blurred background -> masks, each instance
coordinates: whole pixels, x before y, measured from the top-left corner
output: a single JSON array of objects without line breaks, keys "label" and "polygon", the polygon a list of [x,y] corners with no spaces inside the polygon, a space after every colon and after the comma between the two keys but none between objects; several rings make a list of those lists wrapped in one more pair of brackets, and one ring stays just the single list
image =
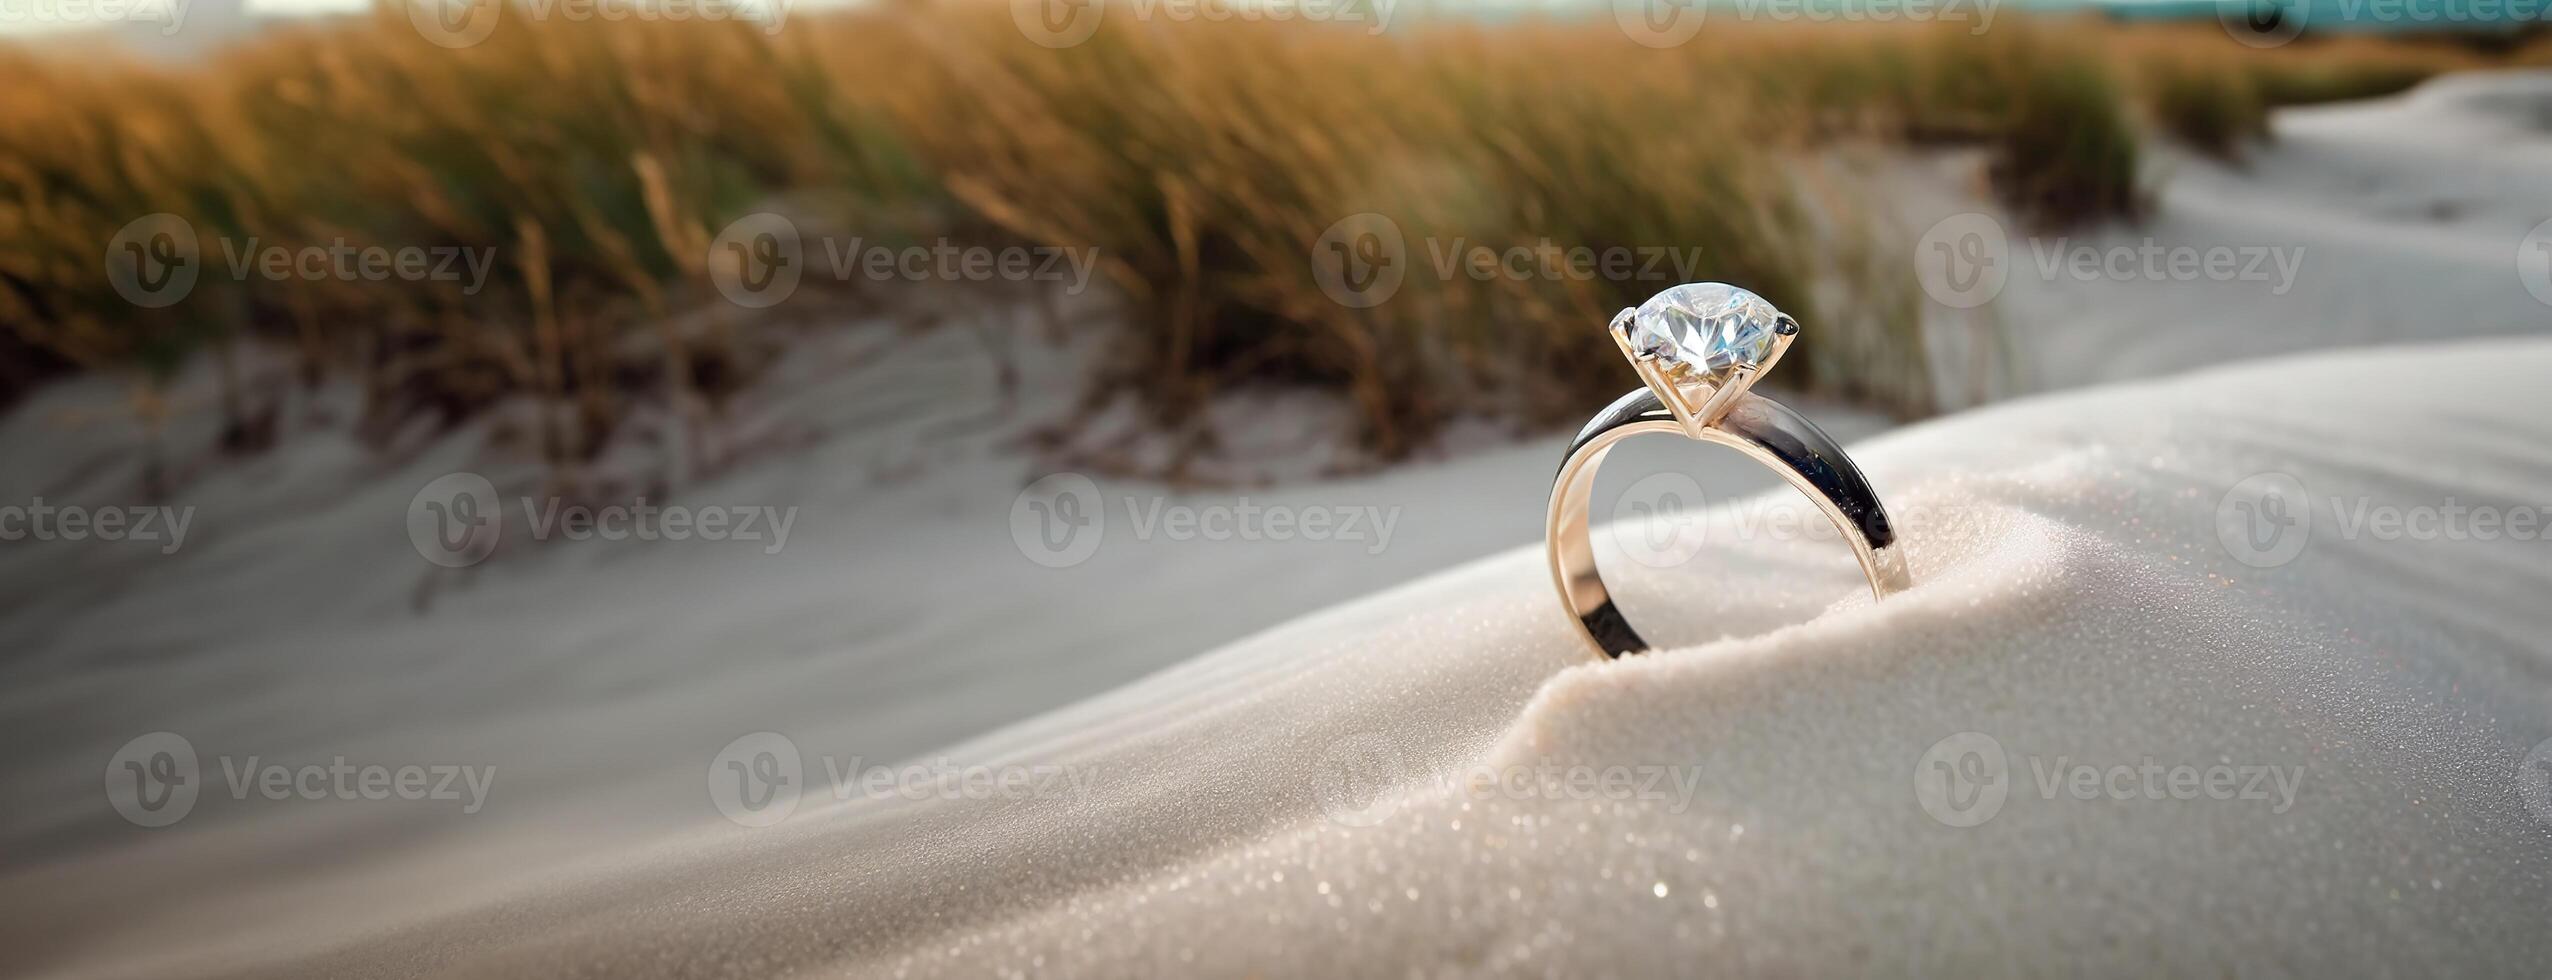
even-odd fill
[{"label": "blurred background", "polygon": [[[1612,4],[1330,0],[898,2],[0,0],[0,727],[0,944],[31,969],[73,971],[112,948],[124,973],[184,973],[174,949],[256,941],[257,924],[373,921],[380,880],[426,908],[709,824],[764,821],[755,789],[718,789],[734,746],[761,732],[866,765],[967,757],[970,745],[1105,716],[1089,699],[1253,632],[1540,538],[1547,481],[1569,428],[1636,382],[1601,331],[1614,312],[1684,280],[1744,284],[1807,324],[1774,381],[1847,441],[1998,399],[2320,348],[2545,332],[2552,321],[2552,48],[2543,3],[1884,0],[1618,0]],[[1769,482],[1735,473],[1669,498],[1598,497],[1621,514],[1747,492]],[[1675,470],[1670,451],[1619,467],[1621,484]]]}]

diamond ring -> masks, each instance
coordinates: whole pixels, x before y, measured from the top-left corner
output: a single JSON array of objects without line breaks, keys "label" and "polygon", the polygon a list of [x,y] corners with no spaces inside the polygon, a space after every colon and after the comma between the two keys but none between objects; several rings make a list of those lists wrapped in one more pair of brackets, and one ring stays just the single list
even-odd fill
[{"label": "diamond ring", "polygon": [[1645,383],[1599,412],[1573,440],[1555,479],[1546,528],[1548,558],[1559,596],[1589,642],[1603,657],[1614,658],[1651,647],[1620,613],[1596,566],[1587,514],[1596,470],[1615,443],[1634,435],[1660,431],[1733,448],[1773,470],[1817,504],[1852,546],[1877,599],[1909,587],[1912,578],[1888,516],[1863,474],[1831,437],[1791,408],[1748,389],[1774,366],[1801,331],[1798,322],[1752,292],[1719,282],[1677,285],[1614,317],[1609,332]]}]

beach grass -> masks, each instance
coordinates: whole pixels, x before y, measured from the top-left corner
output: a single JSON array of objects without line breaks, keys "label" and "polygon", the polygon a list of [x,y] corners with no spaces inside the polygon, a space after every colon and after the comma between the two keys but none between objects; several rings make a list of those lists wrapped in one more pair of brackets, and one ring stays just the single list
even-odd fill
[{"label": "beach grass", "polygon": [[[1352,406],[1360,455],[1389,460],[1424,447],[1448,420],[1479,415],[1533,427],[1569,421],[1631,381],[1600,329],[1612,312],[1678,280],[1745,283],[1815,326],[1819,353],[1784,368],[1784,381],[1909,416],[1930,410],[1934,394],[1900,243],[1875,237],[1860,203],[1809,176],[1821,153],[1844,143],[1979,145],[1995,190],[2024,219],[2052,227],[2133,216],[2149,127],[2222,154],[2263,133],[2266,106],[2391,90],[2474,59],[2469,52],[2357,43],[2251,53],[2219,35],[2004,17],[1980,36],[1960,25],[1732,26],[1662,50],[1634,43],[1609,21],[1420,24],[1378,36],[1345,24],[1108,20],[1084,43],[1054,50],[1031,41],[999,5],[932,5],[799,17],[779,33],[740,23],[507,21],[482,44],[455,50],[429,43],[398,12],[266,33],[200,64],[160,66],[19,52],[0,54],[0,308],[16,349],[69,369],[133,371],[148,387],[206,350],[223,363],[225,442],[253,448],[274,379],[227,370],[242,342],[298,350],[301,382],[344,371],[362,380],[369,429],[387,433],[422,415],[452,423],[511,397],[540,404],[540,452],[562,466],[601,450],[634,404],[661,404],[699,425],[751,370],[735,340],[770,317],[722,304],[710,286],[710,241],[729,220],[772,209],[886,242],[954,240],[1086,251],[1122,310],[1109,323],[1085,411],[1132,403],[1190,454],[1213,451],[1205,407],[1219,394],[1259,384],[1329,390]],[[221,251],[246,242],[289,248],[336,243],[473,250],[495,258],[483,282],[235,276]],[[146,309],[113,289],[99,257],[138,217],[178,214],[203,241],[205,274],[180,303]],[[1321,247],[1339,228],[1389,230],[1403,250],[1397,287],[1340,297]],[[1630,255],[1629,268],[1571,275],[1569,252]],[[812,288],[796,305],[882,301],[872,290]]]}]

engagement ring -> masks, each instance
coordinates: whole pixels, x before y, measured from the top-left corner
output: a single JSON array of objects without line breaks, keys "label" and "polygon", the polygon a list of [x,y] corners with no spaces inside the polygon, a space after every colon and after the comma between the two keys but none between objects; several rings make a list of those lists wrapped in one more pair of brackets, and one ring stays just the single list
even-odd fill
[{"label": "engagement ring", "polygon": [[1877,599],[1905,589],[1912,581],[1887,514],[1859,469],[1827,434],[1788,406],[1748,390],[1775,365],[1800,332],[1799,323],[1750,291],[1717,282],[1678,285],[1615,317],[1608,331],[1645,383],[1600,411],[1574,439],[1554,482],[1546,531],[1550,567],[1562,601],[1597,651],[1609,659],[1650,648],[1617,607],[1596,566],[1588,520],[1588,502],[1599,465],[1616,442],[1646,432],[1670,433],[1731,447],[1772,469],[1818,505],[1852,546]]}]

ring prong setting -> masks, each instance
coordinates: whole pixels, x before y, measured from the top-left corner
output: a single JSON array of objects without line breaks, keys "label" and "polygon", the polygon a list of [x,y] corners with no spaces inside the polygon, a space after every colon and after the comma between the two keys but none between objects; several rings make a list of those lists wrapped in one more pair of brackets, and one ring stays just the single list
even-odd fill
[{"label": "ring prong setting", "polygon": [[1691,436],[1723,417],[1761,376],[1767,373],[1800,333],[1800,323],[1752,292],[1722,283],[1690,283],[1670,288],[1614,318],[1609,331],[1642,379]]}]

